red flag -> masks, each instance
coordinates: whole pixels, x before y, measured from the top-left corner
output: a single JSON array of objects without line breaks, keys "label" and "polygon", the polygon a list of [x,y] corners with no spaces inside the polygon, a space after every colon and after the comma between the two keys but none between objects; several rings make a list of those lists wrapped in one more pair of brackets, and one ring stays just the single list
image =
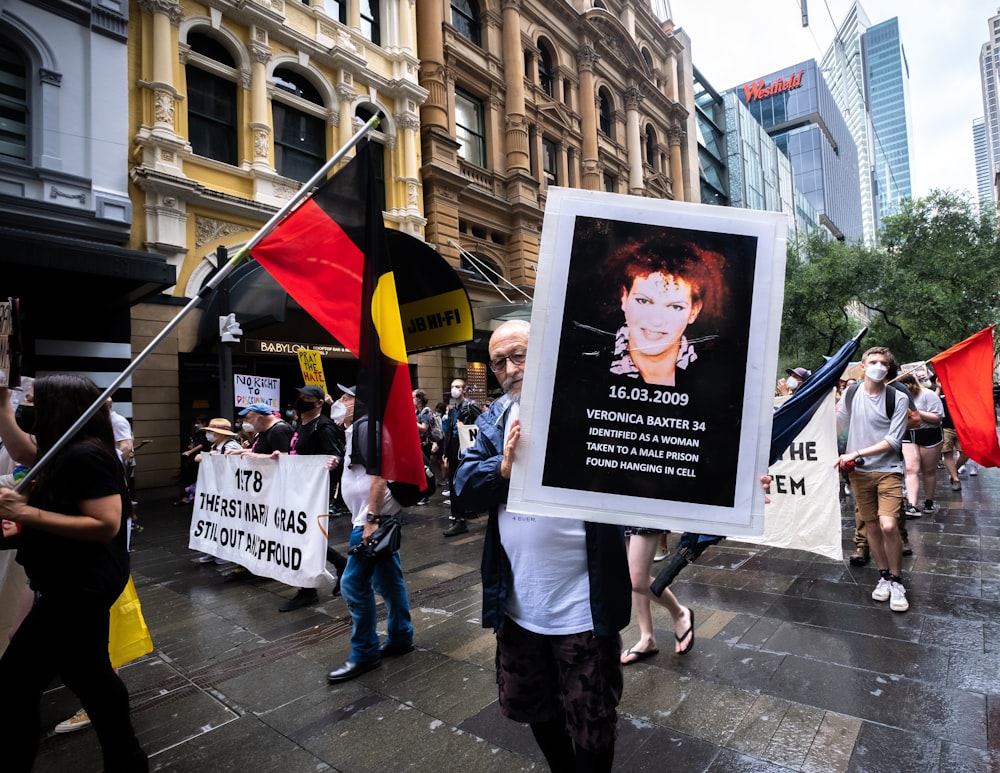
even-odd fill
[{"label": "red flag", "polygon": [[986,467],[1000,467],[1000,447],[998,441],[992,387],[992,377],[994,362],[993,325],[930,359],[947,399],[947,409],[953,421],[963,451],[973,460]]},{"label": "red flag", "polygon": [[412,392],[398,302],[388,250],[369,143],[359,145],[355,157],[282,221],[250,253],[303,308],[359,359],[357,398],[367,406],[369,414],[368,472],[388,479],[422,486],[426,483],[413,407]]}]

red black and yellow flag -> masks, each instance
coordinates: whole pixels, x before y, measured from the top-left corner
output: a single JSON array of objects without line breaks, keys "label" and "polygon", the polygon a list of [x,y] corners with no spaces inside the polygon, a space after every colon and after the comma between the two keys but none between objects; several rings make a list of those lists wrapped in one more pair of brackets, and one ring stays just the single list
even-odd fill
[{"label": "red black and yellow flag", "polygon": [[368,472],[388,479],[424,486],[425,476],[413,408],[412,391],[396,290],[388,249],[369,142],[358,145],[356,156],[283,220],[250,252],[298,304],[359,359],[357,398],[368,407],[369,415]]}]

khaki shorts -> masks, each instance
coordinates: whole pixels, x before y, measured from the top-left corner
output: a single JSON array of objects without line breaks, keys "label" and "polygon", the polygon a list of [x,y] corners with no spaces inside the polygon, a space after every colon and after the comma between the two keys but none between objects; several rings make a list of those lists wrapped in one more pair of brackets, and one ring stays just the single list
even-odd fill
[{"label": "khaki shorts", "polygon": [[943,435],[942,453],[949,454],[947,453],[961,452],[961,447],[958,439],[956,429],[944,428],[942,429]]},{"label": "khaki shorts", "polygon": [[899,519],[901,513],[900,503],[903,497],[903,474],[898,472],[861,472],[856,470],[848,474],[854,495],[859,519],[866,522],[875,520],[879,516],[891,516]]}]

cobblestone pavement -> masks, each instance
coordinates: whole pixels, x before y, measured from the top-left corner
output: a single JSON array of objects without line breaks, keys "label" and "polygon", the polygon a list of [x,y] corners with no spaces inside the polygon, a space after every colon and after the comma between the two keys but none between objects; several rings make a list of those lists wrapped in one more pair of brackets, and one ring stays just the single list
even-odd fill
[{"label": "cobblestone pavement", "polygon": [[[853,502],[844,502],[844,561],[837,562],[802,552],[724,542],[710,549],[671,586],[681,601],[695,610],[697,641],[688,657],[674,657],[667,646],[657,657],[627,668],[615,769],[619,771],[964,771],[1000,771],[1000,471],[984,470],[953,493],[942,470],[939,480],[939,512],[907,522],[915,556],[903,560],[911,610],[898,615],[869,597],[877,578],[874,568],[848,565]],[[131,693],[134,720],[155,771],[253,773],[323,771],[514,771],[547,769],[526,727],[502,719],[496,703],[493,635],[480,627],[479,563],[485,518],[469,520],[470,533],[447,540],[441,536],[447,512],[439,493],[430,505],[410,510],[401,552],[413,610],[417,650],[346,684],[329,686],[325,674],[348,656],[350,621],[343,599],[325,595],[313,606],[281,615],[277,606],[295,591],[270,579],[226,577],[226,566],[199,564],[187,545],[188,512],[167,502],[140,503],[144,531],[134,539],[133,572],[156,652],[121,669]],[[68,773],[100,770],[100,754],[92,729],[56,736],[50,730],[79,707],[73,695],[57,685],[42,700],[43,740],[35,770]],[[654,612],[660,646],[673,642],[670,616],[658,608]],[[349,522],[331,518],[332,544],[346,549]],[[636,640],[635,626],[622,633],[626,644]]]}]

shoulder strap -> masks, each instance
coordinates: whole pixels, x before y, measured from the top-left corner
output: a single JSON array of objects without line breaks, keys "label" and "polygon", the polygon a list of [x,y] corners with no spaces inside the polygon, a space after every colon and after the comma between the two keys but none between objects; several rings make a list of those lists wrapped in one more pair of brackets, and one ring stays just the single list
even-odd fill
[{"label": "shoulder strap", "polygon": [[858,388],[859,382],[856,381],[847,387],[842,398],[845,402],[848,417],[852,416],[851,415],[853,404],[853,400]]},{"label": "shoulder strap", "polygon": [[885,407],[887,416],[890,420],[893,418],[896,396],[896,389],[890,384],[886,391]]}]

